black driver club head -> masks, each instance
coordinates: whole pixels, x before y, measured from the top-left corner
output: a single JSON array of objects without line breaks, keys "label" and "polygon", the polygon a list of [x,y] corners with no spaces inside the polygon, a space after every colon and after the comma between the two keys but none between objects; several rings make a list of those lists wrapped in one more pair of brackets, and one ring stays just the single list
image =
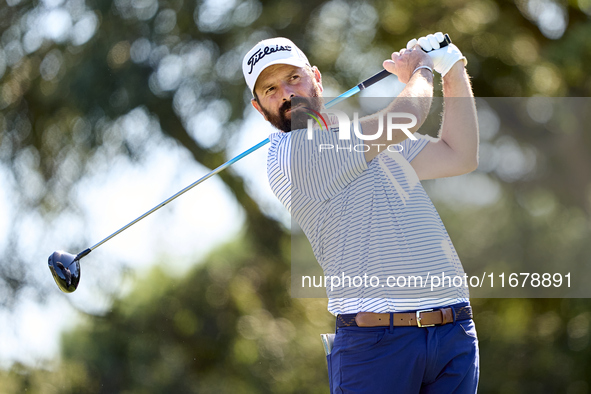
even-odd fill
[{"label": "black driver club head", "polygon": [[74,292],[77,288],[80,280],[80,264],[79,260],[76,260],[76,255],[70,254],[63,251],[57,251],[49,256],[48,261],[49,268],[57,285],[63,292],[70,293]]}]

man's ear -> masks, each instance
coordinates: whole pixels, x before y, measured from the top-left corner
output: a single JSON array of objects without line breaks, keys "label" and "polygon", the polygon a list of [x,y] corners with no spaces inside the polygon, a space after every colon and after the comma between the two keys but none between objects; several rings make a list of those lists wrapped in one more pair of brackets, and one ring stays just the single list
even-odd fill
[{"label": "man's ear", "polygon": [[253,98],[252,100],[251,98],[251,103],[254,108],[266,119],[264,120],[268,120],[265,114],[261,109],[259,103]]},{"label": "man's ear", "polygon": [[315,79],[319,87],[321,92],[323,91],[322,80],[321,74],[317,67],[313,65],[312,69],[314,76]]}]

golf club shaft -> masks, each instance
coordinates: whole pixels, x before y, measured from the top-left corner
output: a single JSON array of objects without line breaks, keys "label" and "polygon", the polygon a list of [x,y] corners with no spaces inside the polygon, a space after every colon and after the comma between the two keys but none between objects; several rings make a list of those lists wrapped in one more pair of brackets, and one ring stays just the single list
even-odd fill
[{"label": "golf club shaft", "polygon": [[[195,182],[188,186],[153,208],[115,232],[91,247],[78,254],[75,260],[78,260],[87,255],[92,251],[136,223],[164,206],[186,192],[213,176],[222,171],[236,162],[270,142],[268,138],[259,143],[221,165],[210,172]],[[366,82],[370,79],[375,79],[371,84],[375,83],[391,74],[385,70],[382,71],[347,92],[343,93],[343,99],[351,96],[360,91],[359,85],[371,86]],[[324,106],[327,108],[341,101],[339,96],[328,103]],[[374,78],[379,75],[379,79]]]},{"label": "golf club shaft", "polygon": [[[133,225],[151,214],[191,189],[230,166],[236,162],[270,142],[268,138],[259,143],[216,168],[195,182],[188,186],[153,208],[115,232],[91,247],[86,249],[78,254],[74,261],[79,260],[109,240]],[[343,100],[354,95],[364,89],[380,81],[392,74],[385,69],[379,72],[363,81],[353,88],[343,93],[326,104],[324,108],[329,108],[337,104]],[[451,41],[446,33],[445,41],[441,43],[441,47],[447,46]]]},{"label": "golf club shaft", "polygon": [[258,144],[223,164],[210,172],[195,182],[191,184],[169,198],[118,230],[96,244],[80,253],[76,257],[77,260],[85,256],[93,250],[133,225],[169,203],[186,192],[235,163],[239,160],[270,142],[268,138]]}]

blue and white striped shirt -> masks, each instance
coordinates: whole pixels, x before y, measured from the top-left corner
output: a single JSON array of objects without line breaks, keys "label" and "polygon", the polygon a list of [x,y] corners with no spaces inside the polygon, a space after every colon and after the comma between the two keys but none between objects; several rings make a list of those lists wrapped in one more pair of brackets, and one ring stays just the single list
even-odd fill
[{"label": "blue and white striped shirt", "polygon": [[[401,143],[401,153],[383,151],[368,164],[362,151],[364,142],[352,132],[352,140],[338,140],[338,132],[315,132],[313,140],[308,140],[306,129],[289,132],[270,134],[271,144],[268,153],[267,166],[269,182],[274,193],[301,227],[310,242],[317,261],[323,269],[325,276],[342,278],[346,285],[335,288],[327,284],[328,310],[335,315],[361,312],[395,312],[440,307],[468,301],[468,288],[451,284],[451,277],[464,277],[463,268],[448,234],[437,212],[410,163],[432,138],[416,133],[417,141],[407,139]],[[351,285],[348,279],[365,275],[379,279],[379,285],[365,283],[361,286]],[[449,278],[449,283],[433,288],[434,277]],[[320,143],[334,148],[320,150]]]}]

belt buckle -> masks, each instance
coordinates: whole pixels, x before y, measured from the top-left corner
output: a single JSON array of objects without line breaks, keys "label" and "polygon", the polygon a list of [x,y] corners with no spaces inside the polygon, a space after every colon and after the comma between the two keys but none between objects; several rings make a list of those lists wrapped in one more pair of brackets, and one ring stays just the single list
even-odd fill
[{"label": "belt buckle", "polygon": [[436,325],[434,324],[425,325],[421,324],[421,319],[420,314],[423,312],[431,312],[434,310],[432,309],[427,309],[423,310],[420,310],[416,311],[416,316],[417,326],[420,327],[431,327]]}]

